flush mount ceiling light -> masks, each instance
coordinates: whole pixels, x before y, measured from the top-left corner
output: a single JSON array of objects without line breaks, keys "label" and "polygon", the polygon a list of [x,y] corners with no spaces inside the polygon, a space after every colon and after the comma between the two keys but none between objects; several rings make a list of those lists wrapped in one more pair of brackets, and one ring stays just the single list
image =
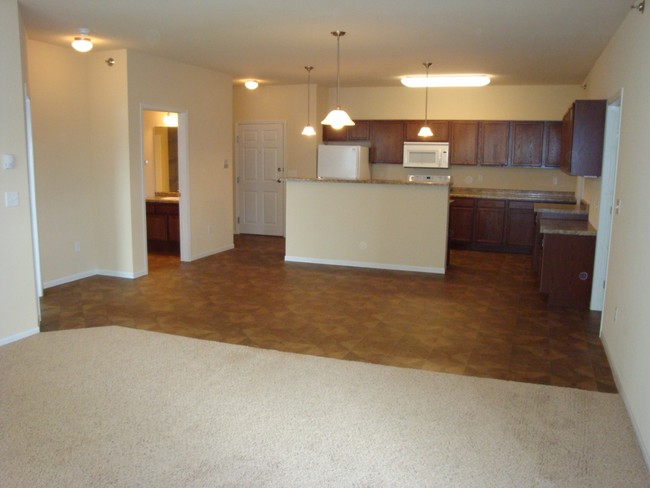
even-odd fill
[{"label": "flush mount ceiling light", "polygon": [[310,121],[310,76],[313,66],[306,66],[304,67],[308,74],[308,84],[307,89],[308,87],[307,106],[307,124],[302,131],[302,135],[308,136],[312,136],[316,135],[315,129],[311,126]]},{"label": "flush mount ceiling light", "polygon": [[339,96],[340,88],[340,37],[346,34],[344,31],[334,31],[330,33],[337,38],[337,100],[336,109],[332,110],[320,124],[331,126],[334,129],[340,129],[346,126],[354,126],[355,124],[346,112],[340,108],[340,100]]},{"label": "flush mount ceiling light", "polygon": [[488,85],[491,82],[489,76],[483,75],[437,75],[435,76],[407,76],[402,78],[401,83],[410,88],[433,87],[479,87]]},{"label": "flush mount ceiling light", "polygon": [[169,127],[178,127],[178,115],[177,113],[167,112],[167,113],[163,118],[163,122],[164,126]]},{"label": "flush mount ceiling light", "polygon": [[[428,85],[425,85],[425,113],[424,124],[418,133],[418,136],[423,137],[432,137],[433,133],[428,125]],[[429,73],[429,69],[432,63],[430,62],[426,62],[422,64],[426,67],[426,79],[428,79]]]},{"label": "flush mount ceiling light", "polygon": [[79,36],[76,36],[72,42],[71,45],[76,51],[84,53],[90,51],[93,47],[92,39],[88,37],[89,29],[85,28],[79,28]]},{"label": "flush mount ceiling light", "polygon": [[245,87],[250,90],[255,90],[259,85],[259,83],[257,81],[253,80],[247,80],[244,84]]}]

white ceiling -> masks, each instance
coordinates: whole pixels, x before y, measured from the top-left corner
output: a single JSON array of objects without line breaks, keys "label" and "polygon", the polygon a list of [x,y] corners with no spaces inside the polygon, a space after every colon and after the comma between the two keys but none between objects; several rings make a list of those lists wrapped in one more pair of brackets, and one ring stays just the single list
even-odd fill
[{"label": "white ceiling", "polygon": [[230,74],[235,82],[250,78],[273,84],[305,83],[306,79],[305,65],[313,65],[312,82],[333,86],[336,81],[336,38],[329,33],[334,30],[348,31],[341,39],[341,86],[397,86],[402,75],[424,73],[423,61],[432,61],[431,74],[480,73],[493,75],[493,84],[581,84],[589,70],[630,9],[630,0],[286,0],[279,2],[249,0],[18,0],[29,38],[62,46],[68,45],[80,27],[90,28],[96,50],[133,49]]}]

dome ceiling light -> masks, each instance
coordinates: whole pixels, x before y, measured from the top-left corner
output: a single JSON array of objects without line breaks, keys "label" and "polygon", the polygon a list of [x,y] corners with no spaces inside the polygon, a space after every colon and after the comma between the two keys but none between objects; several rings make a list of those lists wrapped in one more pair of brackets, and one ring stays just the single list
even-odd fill
[{"label": "dome ceiling light", "polygon": [[310,77],[313,66],[306,66],[304,67],[308,74],[308,82],[307,89],[308,87],[307,97],[307,124],[302,131],[302,135],[308,136],[312,136],[316,135],[315,129],[311,126],[310,121]]},{"label": "dome ceiling light", "polygon": [[90,30],[86,28],[79,28],[79,35],[75,37],[71,44],[71,45],[76,51],[84,53],[90,51],[93,47],[92,39],[88,37]]},{"label": "dome ceiling light", "polygon": [[[423,137],[432,137],[433,133],[428,124],[428,85],[425,85],[425,114],[424,123],[423,127],[419,130],[418,136]],[[424,62],[423,64],[426,69],[426,79],[428,79],[429,73],[429,69],[432,64],[431,62]]]}]

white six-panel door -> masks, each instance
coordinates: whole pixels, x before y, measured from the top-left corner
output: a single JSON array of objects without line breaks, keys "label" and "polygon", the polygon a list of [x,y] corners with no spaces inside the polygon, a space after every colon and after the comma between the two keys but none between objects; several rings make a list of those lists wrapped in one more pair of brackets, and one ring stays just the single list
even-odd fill
[{"label": "white six-panel door", "polygon": [[256,123],[242,124],[237,127],[237,190],[238,206],[237,213],[239,232],[252,234],[284,236],[284,200],[284,184],[282,180],[284,169],[284,129],[282,123]]}]

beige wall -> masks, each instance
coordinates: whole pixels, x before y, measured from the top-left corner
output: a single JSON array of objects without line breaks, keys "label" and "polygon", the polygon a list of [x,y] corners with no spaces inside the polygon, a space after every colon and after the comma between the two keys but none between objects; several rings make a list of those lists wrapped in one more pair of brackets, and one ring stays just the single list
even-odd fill
[{"label": "beige wall", "polygon": [[449,193],[447,185],[374,184],[309,181],[287,181],[286,260],[378,268],[443,273],[446,266],[447,226]]},{"label": "beige wall", "polygon": [[[564,86],[492,86],[474,89],[432,89],[429,93],[429,116],[433,119],[523,120],[560,120],[574,99],[586,96],[581,86],[568,85]],[[299,135],[306,120],[306,85],[261,87],[252,92],[240,86],[234,89],[234,121],[287,120],[287,176],[314,177],[316,170],[316,146],[321,141],[320,122],[335,104],[336,90],[313,86],[311,103],[312,123],[319,133],[314,139]],[[395,87],[369,87],[341,88],[341,101],[343,106],[354,119],[422,119],[424,114],[424,99],[422,90]],[[532,170],[481,168],[452,168],[451,173],[455,186],[469,186],[481,188],[505,188],[558,191],[575,191],[577,179],[557,170]],[[426,170],[408,170],[396,165],[373,165],[373,178],[403,179],[409,174],[428,174],[437,172]]]},{"label": "beige wall", "polygon": [[[141,202],[142,208],[133,207],[132,221],[134,236],[133,250],[136,264],[144,266],[146,261],[145,250],[145,236],[143,178],[143,162],[140,143],[142,139],[141,112],[143,108],[160,108],[180,113],[179,132],[179,157],[183,154],[182,132],[184,123],[187,131],[187,155],[189,179],[184,182],[181,176],[181,225],[189,225],[191,233],[190,259],[196,259],[228,249],[233,248],[233,202],[232,83],[230,76],[204,69],[136,52],[129,52],[129,126],[131,179],[134,183],[131,187],[133,201]],[[182,213],[189,209],[189,214]]]},{"label": "beige wall", "polygon": [[[0,344],[38,331],[38,306],[34,270],[34,263],[30,212],[24,101],[23,92],[23,74],[21,54],[21,37],[19,15],[16,1],[1,0],[0,5],[0,65],[2,69],[0,82],[0,154],[15,154],[16,168],[11,170],[5,170],[0,167],[0,226],[3,230],[0,240],[0,274],[3,278],[0,282]],[[6,208],[4,202],[5,192],[19,192],[19,206]]]},{"label": "beige wall", "polygon": [[323,99],[325,90],[312,83],[310,97],[310,121],[317,133],[314,137],[303,136],[301,133],[307,121],[307,84],[297,85],[267,86],[261,85],[257,90],[249,90],[240,85],[233,88],[233,103],[234,107],[233,118],[234,124],[244,122],[277,121],[286,123],[286,133],[285,174],[288,176],[315,177],[317,144],[322,140],[320,120],[323,118],[318,118],[318,102]]},{"label": "beige wall", "polygon": [[[650,205],[650,139],[647,134],[650,122],[650,24],[646,15],[631,11],[596,63],[587,80],[589,98],[613,98],[623,88],[619,156],[615,195],[621,199],[622,209],[619,215],[614,215],[604,310],[602,336],[621,392],[625,400],[645,451],[646,459],[650,464],[650,303],[648,299],[648,274],[650,270],[650,254],[648,250],[650,231],[648,212]],[[600,180],[585,180],[585,194],[594,201],[600,197]],[[616,307],[618,311],[616,323],[614,317]]]},{"label": "beige wall", "polygon": [[[116,276],[136,277],[146,273],[146,230],[144,216],[144,167],[141,110],[148,107],[185,112],[188,130],[187,158],[189,170],[185,200],[187,215],[181,224],[190,226],[191,240],[187,255],[193,259],[231,248],[233,244],[232,199],[231,81],[229,76],[125,50],[92,52],[84,55],[65,48],[29,41],[30,88],[34,94],[34,140],[37,174],[37,198],[43,257],[43,280],[48,286],[98,273]],[[109,57],[116,59],[113,67],[104,62]]]}]

